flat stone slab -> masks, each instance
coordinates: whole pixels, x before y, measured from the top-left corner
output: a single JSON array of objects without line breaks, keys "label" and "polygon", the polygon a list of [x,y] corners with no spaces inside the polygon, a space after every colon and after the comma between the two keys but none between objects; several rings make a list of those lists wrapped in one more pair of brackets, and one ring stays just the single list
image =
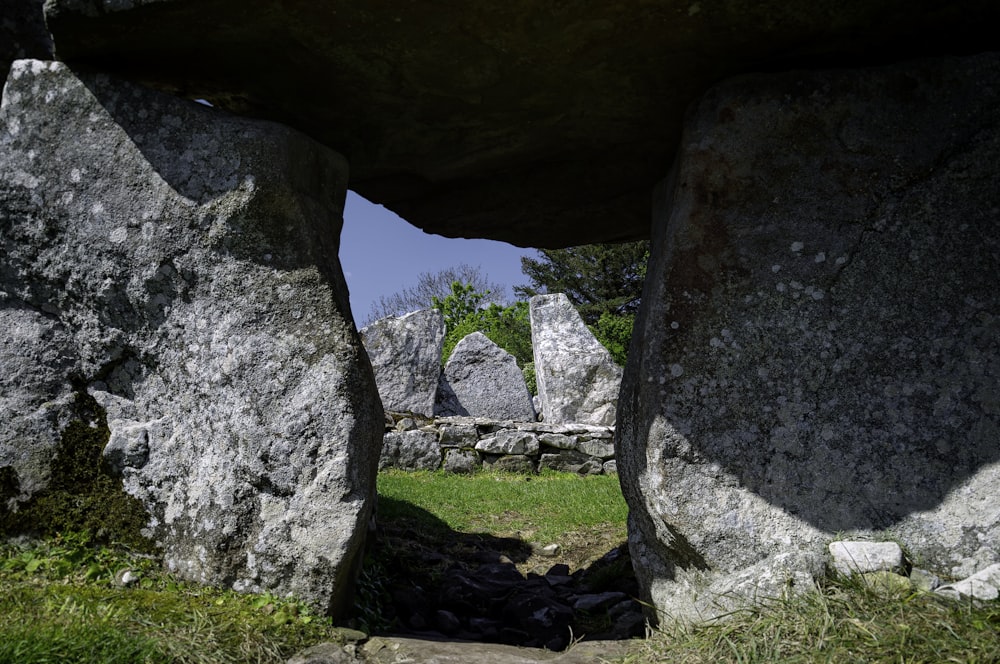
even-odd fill
[{"label": "flat stone slab", "polygon": [[842,541],[830,543],[829,548],[834,567],[842,575],[860,574],[881,571],[893,571],[902,569],[904,562],[903,552],[898,544],[894,542]]}]

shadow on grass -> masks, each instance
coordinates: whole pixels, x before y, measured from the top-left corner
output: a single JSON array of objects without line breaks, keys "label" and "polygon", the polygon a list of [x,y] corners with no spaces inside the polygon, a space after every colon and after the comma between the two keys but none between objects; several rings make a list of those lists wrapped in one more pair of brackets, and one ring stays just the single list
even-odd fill
[{"label": "shadow on grass", "polygon": [[486,533],[465,533],[453,530],[445,522],[426,510],[409,502],[383,496],[379,496],[377,516],[378,534],[375,547],[388,549],[405,556],[422,556],[426,563],[453,562],[471,564],[503,562],[502,557],[513,563],[523,563],[532,555],[531,546],[522,539],[510,537],[499,537]]},{"label": "shadow on grass", "polygon": [[429,638],[495,642],[562,650],[575,638],[621,639],[641,635],[641,624],[622,630],[609,614],[610,603],[594,611],[576,611],[572,607],[579,595],[611,594],[613,602],[632,602],[638,591],[626,546],[619,541],[612,543],[586,533],[566,534],[566,543],[584,541],[592,554],[585,565],[574,570],[572,556],[543,555],[524,539],[456,531],[427,510],[406,501],[379,496],[376,536],[370,545],[359,583],[355,617],[356,626],[374,635],[405,634]]}]

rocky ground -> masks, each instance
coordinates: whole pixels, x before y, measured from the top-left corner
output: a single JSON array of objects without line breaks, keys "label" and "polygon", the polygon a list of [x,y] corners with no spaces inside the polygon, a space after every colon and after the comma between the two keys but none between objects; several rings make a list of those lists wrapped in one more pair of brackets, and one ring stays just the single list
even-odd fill
[{"label": "rocky ground", "polygon": [[[357,616],[358,623],[378,635],[402,635],[424,639],[451,639],[543,648],[559,652],[575,641],[628,639],[645,635],[645,625],[627,549],[616,531],[596,529],[566,535],[560,542],[532,547],[529,533],[513,533],[511,537],[449,532],[446,537],[397,522],[380,525],[373,553],[362,580],[362,602],[367,605]],[[496,532],[503,532],[503,514],[498,514]]]}]

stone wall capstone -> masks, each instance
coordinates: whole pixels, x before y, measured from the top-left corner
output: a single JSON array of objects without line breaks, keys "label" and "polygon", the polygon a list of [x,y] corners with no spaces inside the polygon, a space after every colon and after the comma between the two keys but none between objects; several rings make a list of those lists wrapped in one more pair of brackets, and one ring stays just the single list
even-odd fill
[{"label": "stone wall capstone", "polygon": [[436,309],[418,310],[399,317],[387,317],[374,322],[360,331],[364,346],[370,358],[383,407],[392,411],[406,411],[425,416],[433,416],[441,369],[441,357],[445,333],[445,326],[442,314]]},{"label": "stone wall capstone", "polygon": [[710,91],[689,116],[675,170],[657,193],[652,259],[626,371],[618,427],[617,462],[630,512],[630,545],[639,580],[655,607],[667,617],[708,617],[726,611],[733,597],[779,592],[788,581],[809,585],[835,532],[872,540],[887,530],[936,573],[959,578],[1000,561],[1000,412],[997,387],[1000,374],[1000,192],[995,171],[1000,155],[1000,55],[930,60],[876,69],[761,75],[727,81]]},{"label": "stone wall capstone", "polygon": [[605,348],[597,341],[564,293],[533,296],[530,301],[530,314],[536,381],[542,414],[545,421],[553,423],[584,422],[589,424],[611,426],[615,424],[617,403],[622,371]]},{"label": "stone wall capstone", "polygon": [[67,405],[77,391],[87,390],[104,408],[111,434],[105,453],[121,474],[125,491],[140,500],[149,513],[147,534],[161,546],[167,567],[185,579],[242,590],[294,595],[327,612],[338,614],[348,602],[374,500],[374,481],[384,425],[375,386],[349,313],[346,288],[336,254],[348,172],[343,158],[294,131],[271,123],[244,119],[96,74],[77,74],[62,63],[22,60],[13,63],[0,108],[0,317],[6,335],[0,346],[3,422],[0,426],[0,468],[13,475],[19,490],[5,505],[13,509],[45,489],[51,452],[68,420]]}]

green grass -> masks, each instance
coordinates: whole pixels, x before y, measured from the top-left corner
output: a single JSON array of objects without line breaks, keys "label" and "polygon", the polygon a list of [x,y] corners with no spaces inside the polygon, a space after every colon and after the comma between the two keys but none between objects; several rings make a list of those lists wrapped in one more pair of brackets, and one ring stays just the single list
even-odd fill
[{"label": "green grass", "polygon": [[[199,587],[179,582],[160,571],[157,560],[112,546],[95,544],[85,535],[63,535],[29,544],[0,544],[0,664],[61,664],[285,662],[292,654],[318,642],[343,639],[343,632],[296,602]],[[930,662],[983,663],[1000,661],[1000,601],[972,605],[909,589],[870,586],[857,579],[825,580],[815,592],[770,602],[733,614],[723,621],[695,627],[665,623],[626,660],[628,664],[726,662],[880,662],[904,664]],[[391,592],[391,578],[417,550],[445,553],[454,562],[465,548],[499,547],[513,558],[530,543],[589,542],[597,552],[608,549],[596,534],[624,540],[626,509],[614,477],[586,477],[549,473],[531,477],[485,473],[470,476],[391,472],[379,476],[379,525],[390,532],[371,554],[360,584],[373,603],[363,609],[361,623],[372,627],[379,618],[376,598]],[[115,575],[127,568],[140,577],[136,584],[125,589],[114,584]]]},{"label": "green grass", "polygon": [[903,664],[949,662],[968,664],[1000,662],[1000,601],[975,606],[913,589],[902,589],[868,584],[862,579],[825,580],[815,592],[769,601],[754,608],[736,612],[719,622],[698,626],[665,624],[645,644],[641,652],[628,661],[632,664],[667,661],[675,664],[776,662],[889,663]]},{"label": "green grass", "polygon": [[627,509],[616,476],[581,476],[573,474],[546,472],[531,476],[502,473],[478,473],[474,475],[459,475],[440,472],[416,472],[391,471],[379,473],[379,520],[411,520],[426,528],[470,533],[483,532],[499,537],[517,537],[531,543],[547,543],[573,533],[603,525],[611,527],[625,540]]},{"label": "green grass", "polygon": [[[94,546],[86,535],[71,534],[25,545],[0,545],[0,664],[72,664],[163,663],[192,664],[262,662],[284,662],[297,651],[321,641],[338,640],[341,634],[328,620],[312,615],[304,605],[264,595],[248,595],[180,583],[161,572],[153,559],[108,546]],[[126,588],[114,584],[115,575],[127,568],[140,578],[136,584]]]}]

